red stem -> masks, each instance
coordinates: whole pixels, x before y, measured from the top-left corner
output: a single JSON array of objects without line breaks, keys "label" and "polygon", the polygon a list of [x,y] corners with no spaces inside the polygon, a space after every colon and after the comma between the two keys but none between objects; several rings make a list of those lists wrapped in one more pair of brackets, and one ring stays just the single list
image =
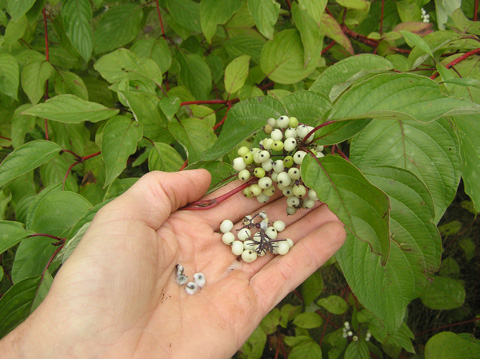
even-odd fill
[{"label": "red stem", "polygon": [[228,113],[232,106],[229,104],[228,103],[226,112],[221,121],[218,122],[213,128],[214,131],[224,123],[227,117]]},{"label": "red stem", "polygon": [[158,0],[155,0],[156,4],[157,12],[159,20],[162,33],[162,36],[165,36],[165,32],[163,22],[161,15],[159,4]]},{"label": "red stem", "polygon": [[[471,56],[475,54],[480,53],[480,48],[477,48],[466,53],[449,63],[445,66],[448,69],[452,67]],[[436,72],[431,76],[430,75],[430,79],[434,79],[440,75],[438,74],[440,73]]]},{"label": "red stem", "polygon": [[91,158],[92,158],[101,154],[100,150],[99,152],[94,153],[90,155],[85,156],[80,159],[80,162],[82,162]]},{"label": "red stem", "polygon": [[238,97],[237,99],[227,100],[218,99],[204,100],[199,100],[182,102],[181,105],[181,106],[192,105],[211,104],[223,104],[228,105],[228,104],[232,105],[235,103],[239,101]]},{"label": "red stem", "polygon": [[185,168],[188,164],[188,159],[186,160],[185,161],[179,170],[180,171],[182,171],[184,168],[185,170]]},{"label": "red stem", "polygon": [[[49,62],[49,44],[48,33],[47,18],[45,8],[43,8],[42,11],[44,28],[45,44],[46,61]],[[49,141],[48,122],[48,121],[45,117],[44,121],[45,133],[45,139]],[[47,78],[45,85],[44,100],[46,101],[48,98],[48,92],[49,82]]]},{"label": "red stem", "polygon": [[6,137],[4,136],[0,136],[0,139],[5,139],[3,140],[11,141],[11,138]]},{"label": "red stem", "polygon": [[475,0],[474,6],[474,10],[473,21],[477,21],[478,10],[479,4],[479,0]]},{"label": "red stem", "polygon": [[381,3],[381,10],[380,27],[379,32],[381,36],[383,33],[383,26],[384,10],[384,0],[382,0]]},{"label": "red stem", "polygon": [[307,141],[309,137],[315,133],[315,132],[321,128],[331,124],[336,123],[336,121],[327,121],[317,126],[313,129],[304,137],[304,141]]},{"label": "red stem", "polygon": [[222,202],[251,185],[256,179],[249,180],[249,181],[222,195],[218,197],[206,200],[201,200],[193,202],[182,208],[182,209],[195,210],[201,210],[213,208]]},{"label": "red stem", "polygon": [[455,326],[466,324],[473,322],[480,321],[480,318],[475,318],[465,321],[447,325],[438,327],[421,332],[417,334],[415,334],[415,337],[417,337],[430,332],[448,328]]},{"label": "red stem", "polygon": [[326,45],[328,46],[324,48],[321,53],[323,55],[333,47],[336,43],[337,42],[333,41],[328,45]]},{"label": "red stem", "polygon": [[42,233],[35,233],[30,235],[26,238],[35,237],[46,237],[60,241],[64,240],[64,238],[61,238],[53,235]]}]

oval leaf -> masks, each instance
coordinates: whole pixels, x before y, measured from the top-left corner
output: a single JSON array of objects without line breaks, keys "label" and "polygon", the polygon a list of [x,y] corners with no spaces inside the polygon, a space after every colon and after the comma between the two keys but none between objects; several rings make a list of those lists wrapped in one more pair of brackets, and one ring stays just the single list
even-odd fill
[{"label": "oval leaf", "polygon": [[244,55],[236,58],[230,62],[227,66],[225,70],[225,78],[224,76],[225,89],[228,94],[229,95],[234,93],[244,86],[246,80],[248,75],[250,56]]},{"label": "oval leaf", "polygon": [[21,146],[9,154],[0,165],[0,187],[4,186],[8,182],[38,167],[52,158],[61,151],[61,147],[56,143],[44,140],[36,140],[27,143]]},{"label": "oval leaf", "polygon": [[448,359],[467,358],[471,359],[480,357],[480,345],[477,340],[468,340],[452,332],[441,332],[431,337],[428,341],[425,347],[425,359]]},{"label": "oval leaf", "polygon": [[280,4],[273,0],[247,0],[249,12],[252,17],[259,32],[267,38],[272,40],[274,31],[274,26],[277,21],[280,10]]},{"label": "oval leaf", "polygon": [[344,299],[337,295],[331,295],[331,296],[324,298],[318,299],[317,304],[323,307],[328,311],[331,313],[336,314],[341,314],[345,313],[348,309],[348,306]]},{"label": "oval leaf", "polygon": [[25,230],[25,229],[21,223],[13,221],[0,221],[0,254],[4,252],[17,244],[34,232]]},{"label": "oval leaf", "polygon": [[382,257],[382,264],[385,265],[388,257],[390,247],[389,230],[389,201],[387,196],[380,190],[368,182],[361,172],[350,163],[338,157],[332,156],[317,159],[307,155],[301,165],[302,179],[307,186],[315,190],[320,201],[326,203],[331,211],[336,214],[345,226],[349,233],[359,239],[368,243],[372,251]]},{"label": "oval leaf", "polygon": [[92,8],[89,0],[67,0],[62,7],[62,16],[65,26],[66,33],[72,44],[78,51],[87,63],[90,58],[93,47],[93,33],[91,24],[92,20]]},{"label": "oval leaf", "polygon": [[433,283],[422,293],[421,298],[423,304],[429,308],[437,310],[448,310],[457,308],[463,305],[466,295],[464,285],[459,281],[451,278],[440,276],[435,276]]},{"label": "oval leaf", "polygon": [[300,328],[311,329],[315,328],[320,327],[323,323],[324,322],[321,316],[314,312],[305,312],[298,315],[297,315],[293,321],[293,324]]},{"label": "oval leaf", "polygon": [[153,146],[154,145],[149,154],[148,161],[149,170],[151,171],[156,170],[170,172],[174,172],[179,170],[184,162],[180,154],[173,148],[169,145],[164,143],[158,142],[154,142]]}]

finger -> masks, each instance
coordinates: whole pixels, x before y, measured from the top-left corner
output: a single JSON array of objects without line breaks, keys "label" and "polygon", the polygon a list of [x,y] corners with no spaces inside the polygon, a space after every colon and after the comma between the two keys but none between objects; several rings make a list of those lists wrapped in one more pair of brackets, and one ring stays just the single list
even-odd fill
[{"label": "finger", "polygon": [[147,174],[141,178],[128,190],[116,199],[105,206],[100,210],[97,216],[103,220],[116,221],[140,221],[144,223],[149,227],[157,230],[161,225],[170,215],[174,211],[190,202],[196,201],[207,191],[210,181],[210,174],[205,170],[190,170],[172,173],[155,171]]},{"label": "finger", "polygon": [[291,291],[297,287],[330,258],[341,246],[345,239],[345,232],[342,224],[338,222],[328,222],[307,235],[294,246],[286,256],[277,256],[272,260],[261,270],[251,278],[250,285],[260,298],[259,302],[261,307],[262,313],[267,313],[283,298]]}]

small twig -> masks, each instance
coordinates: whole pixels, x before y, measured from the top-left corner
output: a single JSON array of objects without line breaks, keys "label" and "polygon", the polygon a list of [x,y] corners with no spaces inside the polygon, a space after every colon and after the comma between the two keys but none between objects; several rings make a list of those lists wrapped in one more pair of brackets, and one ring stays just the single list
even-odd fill
[{"label": "small twig", "polygon": [[[475,54],[480,53],[480,48],[476,48],[478,49],[475,49],[465,53],[461,56],[447,64],[445,67],[448,69],[452,67],[471,56]],[[432,80],[438,77],[440,73],[436,72],[434,74],[430,76],[430,80],[431,78]]]},{"label": "small twig", "polygon": [[161,14],[158,0],[155,0],[157,11],[158,16],[162,33],[162,36],[165,36],[165,32],[162,18]]}]

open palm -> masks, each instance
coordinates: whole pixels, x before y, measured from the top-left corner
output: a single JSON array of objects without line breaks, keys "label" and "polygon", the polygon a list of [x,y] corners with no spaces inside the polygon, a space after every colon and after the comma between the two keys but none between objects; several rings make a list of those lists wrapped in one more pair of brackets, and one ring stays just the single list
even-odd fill
[{"label": "open palm", "polygon": [[[287,294],[303,281],[341,247],[345,235],[343,227],[325,205],[310,211],[300,211],[294,216],[287,217],[285,213],[285,199],[279,199],[264,205],[238,194],[212,209],[197,211],[176,209],[200,198],[208,187],[210,178],[206,171],[196,170],[171,174],[156,172],[146,175],[124,194],[101,209],[83,239],[57,275],[48,296],[30,319],[32,326],[47,322],[50,328],[49,337],[63,338],[57,346],[74,356],[86,357],[84,353],[103,358],[226,358],[234,354],[268,312]],[[228,218],[238,223],[246,214],[266,210],[271,219],[283,219],[288,225],[282,236],[293,238],[296,244],[287,256],[266,255],[249,264],[237,260],[229,248],[222,243],[218,228],[222,220]],[[180,262],[191,280],[196,272],[205,273],[207,284],[194,295],[189,295],[175,282],[175,266]]]}]

